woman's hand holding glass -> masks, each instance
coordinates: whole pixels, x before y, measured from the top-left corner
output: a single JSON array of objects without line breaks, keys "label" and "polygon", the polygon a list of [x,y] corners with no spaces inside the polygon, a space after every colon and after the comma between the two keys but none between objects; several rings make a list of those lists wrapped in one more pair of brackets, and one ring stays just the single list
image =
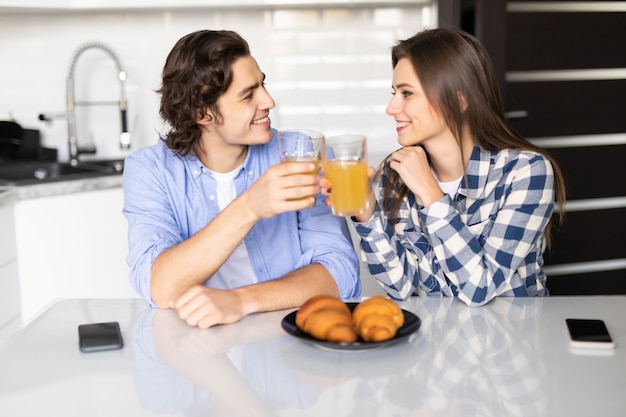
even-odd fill
[{"label": "woman's hand holding glass", "polygon": [[[375,194],[371,185],[372,184],[372,180],[376,172],[375,168],[371,166],[367,168],[368,183],[367,202],[367,207],[359,214],[352,216],[356,221],[361,222],[368,221],[373,215],[376,205],[376,199]],[[330,197],[333,191],[333,185],[331,180],[326,175],[322,175],[319,180],[319,184],[322,195],[326,197],[325,203],[328,207],[332,207]]]},{"label": "woman's hand holding glass", "polygon": [[367,167],[367,153],[366,136],[359,134],[344,134],[326,138],[325,152],[322,163],[325,176],[319,181],[323,194],[327,196],[326,204],[331,207],[333,214],[340,216],[350,216],[360,219],[366,220],[370,218],[375,207],[375,199],[370,185],[374,170]]}]

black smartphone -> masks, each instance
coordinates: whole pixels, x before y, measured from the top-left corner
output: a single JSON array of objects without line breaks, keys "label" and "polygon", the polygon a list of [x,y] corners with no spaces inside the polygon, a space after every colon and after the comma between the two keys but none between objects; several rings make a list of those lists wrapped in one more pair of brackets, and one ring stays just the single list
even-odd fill
[{"label": "black smartphone", "polygon": [[606,348],[610,349],[614,348],[614,343],[603,320],[595,319],[577,319],[569,318],[565,320],[570,339],[570,345],[574,348]]},{"label": "black smartphone", "polygon": [[80,351],[85,352],[94,352],[99,351],[121,349],[123,346],[123,340],[118,322],[105,322],[101,323],[82,324],[78,326],[79,342]]}]

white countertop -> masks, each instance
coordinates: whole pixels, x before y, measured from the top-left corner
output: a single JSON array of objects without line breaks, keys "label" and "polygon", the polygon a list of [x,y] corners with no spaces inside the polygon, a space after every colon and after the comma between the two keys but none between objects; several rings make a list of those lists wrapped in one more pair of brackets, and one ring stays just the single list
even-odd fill
[{"label": "white countertop", "polygon": [[[156,310],[137,299],[62,300],[0,345],[0,416],[8,416],[290,416],[360,416],[527,416],[624,416],[626,400],[626,296],[593,296],[585,297],[499,298],[481,308],[469,308],[455,299],[414,298],[401,307],[418,315],[423,324],[413,338],[381,349],[356,352],[328,351],[309,345],[286,333],[279,324],[290,310],[255,315],[238,323],[204,330],[189,327],[170,310]],[[617,345],[610,355],[581,355],[570,352],[563,322],[568,317],[604,319]],[[104,321],[120,321],[125,344],[123,350],[85,354],[78,351],[77,325]]]}]

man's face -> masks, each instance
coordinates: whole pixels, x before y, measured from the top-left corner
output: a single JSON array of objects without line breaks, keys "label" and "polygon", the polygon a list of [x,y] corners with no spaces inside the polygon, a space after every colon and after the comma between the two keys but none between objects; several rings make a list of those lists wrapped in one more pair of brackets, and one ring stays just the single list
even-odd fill
[{"label": "man's face", "polygon": [[237,59],[233,65],[233,80],[227,91],[218,99],[217,104],[222,117],[220,123],[213,123],[209,132],[211,138],[219,140],[229,145],[249,145],[267,143],[272,139],[271,123],[269,116],[269,110],[275,107],[275,102],[266,90],[264,86],[265,75],[261,72],[255,59],[250,56]]}]

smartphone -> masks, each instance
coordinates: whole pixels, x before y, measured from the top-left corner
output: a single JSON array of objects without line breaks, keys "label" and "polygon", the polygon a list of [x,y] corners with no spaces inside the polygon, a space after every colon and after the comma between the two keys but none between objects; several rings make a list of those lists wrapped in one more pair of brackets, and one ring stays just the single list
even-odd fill
[{"label": "smartphone", "polygon": [[570,339],[570,346],[574,348],[590,348],[613,349],[615,345],[603,320],[593,319],[577,319],[569,318],[565,320]]},{"label": "smartphone", "polygon": [[100,323],[82,324],[78,326],[79,342],[80,351],[85,352],[93,352],[120,349],[123,347],[123,340],[118,322],[104,322]]}]

